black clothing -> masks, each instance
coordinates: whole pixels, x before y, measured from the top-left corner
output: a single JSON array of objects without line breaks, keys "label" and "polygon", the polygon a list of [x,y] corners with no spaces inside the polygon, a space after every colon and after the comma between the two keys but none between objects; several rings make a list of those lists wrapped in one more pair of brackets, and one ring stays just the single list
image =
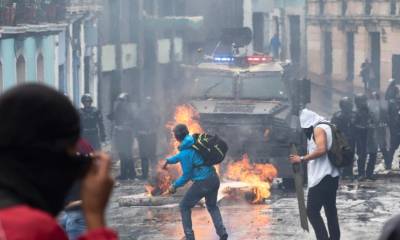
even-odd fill
[{"label": "black clothing", "polygon": [[373,69],[371,63],[367,62],[363,62],[361,66],[361,70],[360,74],[364,83],[365,90],[366,92],[370,90],[376,90],[377,88],[376,77]]},{"label": "black clothing", "polygon": [[156,163],[157,139],[157,131],[160,122],[159,117],[155,108],[152,103],[147,103],[140,109],[136,119],[138,132],[137,137],[138,142],[142,168],[142,177],[147,179],[149,172],[149,167],[155,167]]},{"label": "black clothing", "polygon": [[[363,177],[367,174],[368,177],[371,177],[375,166],[377,149],[377,145],[375,137],[376,135],[376,120],[367,107],[362,107],[361,109],[357,109],[355,116],[355,137],[356,135],[355,144],[356,150],[358,157],[358,171],[359,177]],[[366,165],[367,154],[369,154],[368,169],[367,173],[365,163]]]},{"label": "black clothing", "polygon": [[[338,129],[343,133],[351,148],[354,153],[355,150],[355,128],[354,123],[355,117],[355,113],[352,111],[348,113],[341,111],[337,111],[333,116],[331,120],[331,123],[337,126]],[[352,177],[353,175],[353,165],[344,168],[343,169],[342,175],[345,177]]]},{"label": "black clothing", "polygon": [[96,151],[101,149],[101,142],[104,142],[106,138],[102,114],[99,110],[93,107],[84,107],[86,108],[81,108],[79,112],[80,114],[81,121],[82,127],[82,137],[88,141],[93,147]]},{"label": "black clothing", "polygon": [[399,93],[399,90],[397,86],[399,83],[399,81],[397,80],[393,80],[389,85],[386,91],[385,96],[385,100],[390,101],[390,100],[394,100]]},{"label": "black clothing", "polygon": [[389,118],[390,140],[390,148],[388,156],[389,158],[388,162],[391,168],[394,154],[398,147],[399,147],[400,141],[400,100],[394,99],[389,101]]},{"label": "black clothing", "polygon": [[[329,175],[324,177],[321,182],[317,185],[309,189],[308,193],[307,206],[307,214],[311,224],[312,224],[317,240],[340,240],[340,231],[337,212],[336,203],[336,198],[339,181],[339,177],[334,178]],[[325,214],[328,222],[329,237],[323,220],[320,213],[322,207],[324,207]]]},{"label": "black clothing", "polygon": [[133,147],[134,137],[131,129],[127,129],[119,128],[115,127],[115,136],[116,140],[115,141],[116,147],[120,161],[120,178],[121,180],[128,179],[132,179],[136,178],[135,162],[134,162],[132,149]]},{"label": "black clothing", "polygon": [[368,105],[371,112],[375,120],[375,132],[374,136],[375,140],[376,148],[378,150],[382,153],[384,160],[386,169],[391,169],[391,157],[389,157],[388,144],[387,140],[388,132],[388,113],[387,104],[379,100],[370,100]]},{"label": "black clothing", "polygon": [[147,178],[149,174],[149,170],[150,164],[153,168],[157,163],[156,164],[157,138],[157,134],[155,133],[149,133],[147,134],[139,134],[137,140],[138,138],[139,149],[141,161],[142,172],[142,176],[143,178]]},{"label": "black clothing", "polygon": [[134,121],[135,117],[132,109],[129,102],[120,100],[117,100],[113,111],[110,115],[110,119],[113,120],[114,125],[114,129],[115,145],[121,162],[120,167],[120,179],[132,179],[136,178],[135,164],[134,163],[132,148],[133,148],[134,137],[136,133],[134,130]]},{"label": "black clothing", "polygon": [[4,93],[0,98],[0,189],[10,197],[20,200],[20,202],[45,211],[55,216],[62,210],[65,198],[69,190],[81,173],[82,163],[66,153],[66,149],[74,145],[79,138],[80,128],[79,116],[71,102],[64,96],[51,88],[37,84],[25,84]]}]

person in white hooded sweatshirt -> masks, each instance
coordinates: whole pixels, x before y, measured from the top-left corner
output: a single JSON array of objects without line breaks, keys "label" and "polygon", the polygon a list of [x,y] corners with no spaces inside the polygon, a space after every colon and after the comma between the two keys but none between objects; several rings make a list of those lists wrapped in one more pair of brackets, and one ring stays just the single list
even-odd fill
[{"label": "person in white hooded sweatshirt", "polygon": [[[322,123],[328,122],[321,116],[314,112],[307,109],[303,109],[300,114],[300,124],[307,137],[307,146],[308,154],[304,156],[292,155],[290,157],[291,163],[308,162],[307,166],[308,174],[308,184],[307,213],[310,222],[313,227],[317,240],[336,240],[340,239],[340,231],[337,213],[336,202],[336,197],[339,181],[339,170],[331,164],[327,153],[332,145],[332,132],[330,126]],[[323,206],[328,223],[328,232],[320,213]]]}]

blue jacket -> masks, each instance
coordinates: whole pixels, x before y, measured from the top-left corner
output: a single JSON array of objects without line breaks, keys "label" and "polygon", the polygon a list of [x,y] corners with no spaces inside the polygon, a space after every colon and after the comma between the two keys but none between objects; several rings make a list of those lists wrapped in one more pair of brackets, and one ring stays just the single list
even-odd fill
[{"label": "blue jacket", "polygon": [[[215,174],[215,169],[211,166],[201,166],[204,162],[203,158],[191,147],[194,143],[194,139],[191,135],[187,135],[182,142],[179,147],[179,152],[178,154],[167,159],[168,164],[175,164],[180,162],[182,169],[183,173],[181,177],[176,180],[173,185],[176,188],[182,187],[190,180],[194,181],[198,181],[206,179],[214,174]],[[195,167],[199,165],[201,167]]]}]

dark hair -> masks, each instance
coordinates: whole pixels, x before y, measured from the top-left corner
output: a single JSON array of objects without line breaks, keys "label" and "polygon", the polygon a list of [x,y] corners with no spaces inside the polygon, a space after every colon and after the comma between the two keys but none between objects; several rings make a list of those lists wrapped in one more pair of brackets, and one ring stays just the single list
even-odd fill
[{"label": "dark hair", "polygon": [[174,127],[173,131],[175,138],[179,141],[183,141],[185,137],[189,134],[189,131],[186,125],[182,124],[179,124]]},{"label": "dark hair", "polygon": [[78,179],[83,165],[70,154],[68,150],[76,145],[80,134],[80,123],[79,116],[75,108],[68,98],[56,90],[41,84],[23,84],[3,93],[0,97],[0,190],[6,191],[7,196],[29,206],[43,210],[55,216],[63,208],[66,195],[74,182]]}]

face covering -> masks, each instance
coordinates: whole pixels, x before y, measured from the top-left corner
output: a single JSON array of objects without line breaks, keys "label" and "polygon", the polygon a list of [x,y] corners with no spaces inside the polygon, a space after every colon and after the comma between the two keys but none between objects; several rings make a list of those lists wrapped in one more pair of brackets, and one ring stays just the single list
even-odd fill
[{"label": "face covering", "polygon": [[0,98],[0,190],[18,200],[20,204],[24,204],[47,212],[55,216],[62,210],[65,198],[71,186],[79,177],[83,170],[84,162],[75,158],[73,154],[67,153],[67,149],[73,148],[79,138],[80,128],[79,115],[70,101],[63,95],[51,88],[38,84],[23,84],[2,94]]}]

